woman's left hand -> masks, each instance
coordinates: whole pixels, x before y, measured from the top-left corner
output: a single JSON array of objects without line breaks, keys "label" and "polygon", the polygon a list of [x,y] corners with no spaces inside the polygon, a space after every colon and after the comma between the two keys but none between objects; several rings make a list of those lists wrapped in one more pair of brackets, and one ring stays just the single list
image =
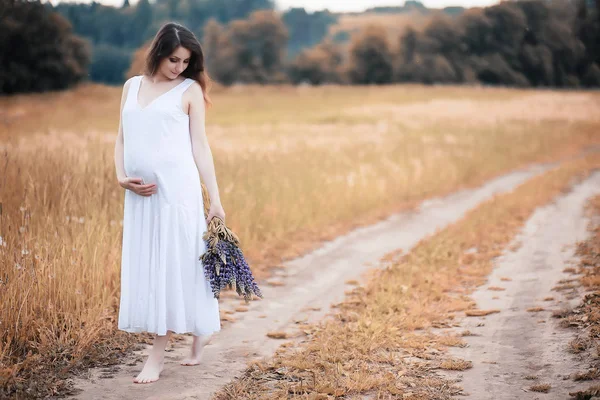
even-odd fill
[{"label": "woman's left hand", "polygon": [[206,220],[207,225],[208,225],[213,217],[216,216],[220,218],[225,222],[225,212],[222,206],[220,205],[212,206],[211,204]]}]

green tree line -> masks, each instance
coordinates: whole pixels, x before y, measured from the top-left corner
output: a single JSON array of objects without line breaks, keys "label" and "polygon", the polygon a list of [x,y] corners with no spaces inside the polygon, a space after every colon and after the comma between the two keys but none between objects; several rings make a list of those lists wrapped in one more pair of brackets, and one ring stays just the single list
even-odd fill
[{"label": "green tree line", "polygon": [[[292,9],[283,14],[273,11],[271,0],[158,0],[152,5],[144,0],[131,7],[126,0],[120,8],[91,4],[60,4],[55,7],[35,1],[21,0],[0,0],[0,94],[66,88],[85,79],[121,84],[134,61],[132,55],[143,56],[142,49],[165,20],[178,20],[195,31],[205,49],[209,74],[224,85],[253,82],[265,84],[287,82],[297,83],[382,84],[397,82],[447,83],[477,83],[516,86],[577,87],[600,87],[600,0],[526,0],[501,3],[492,7],[470,9],[455,16],[436,14],[426,26],[418,29],[409,27],[397,38],[380,26],[370,26],[354,34],[347,44],[322,39],[335,19],[327,11],[310,14],[301,9]],[[308,43],[313,47],[303,48],[297,43]],[[211,2],[219,2],[221,6],[216,5],[207,11]]]},{"label": "green tree line", "polygon": [[[102,5],[94,1],[90,4],[76,3],[60,3],[53,9],[70,21],[73,27],[73,32],[91,42],[93,55],[90,66],[90,80],[108,83],[121,83],[134,51],[153,37],[163,23],[167,21],[176,21],[191,29],[202,42],[204,27],[210,19],[223,25],[235,20],[244,20],[257,10],[274,10],[274,0],[158,0],[150,4],[148,0],[141,0],[134,6],[130,6],[128,0],[119,8]],[[295,8],[283,13],[282,17],[287,29],[292,33],[284,44],[287,46],[286,56],[292,56],[303,48],[315,45],[325,36],[328,26],[336,20],[329,12],[307,13],[303,8]]]},{"label": "green tree line", "polygon": [[[151,3],[147,0],[140,0],[133,6],[125,0],[120,7],[106,6],[94,1],[90,3],[60,3],[55,6],[49,3],[41,4],[40,0],[0,0],[0,45],[4,51],[0,55],[0,93],[12,93],[20,91],[41,91],[51,89],[66,88],[84,79],[111,84],[121,84],[132,63],[132,57],[138,49],[150,40],[164,22],[173,21],[181,23],[193,31],[202,43],[206,25],[208,20],[225,25],[232,21],[237,21],[234,25],[240,27],[248,23],[256,27],[256,20],[261,14],[250,17],[253,12],[263,10],[273,11],[274,5],[273,0],[156,0]],[[319,43],[326,34],[329,25],[336,22],[336,17],[326,11],[308,13],[302,8],[293,8],[280,15],[285,27],[290,33],[283,42],[277,36],[271,40],[286,46],[285,56],[288,60],[302,49]],[[34,71],[32,64],[51,62],[59,62],[53,67],[63,70],[69,77],[64,77],[59,73],[46,76],[44,70]],[[257,81],[273,81],[260,76],[270,73],[269,65],[266,70],[253,75]],[[248,80],[248,70],[257,67],[248,67],[239,79]],[[238,32],[230,37],[240,42],[243,32]],[[252,43],[254,39],[250,32],[247,43]],[[46,54],[49,49],[55,54]]]},{"label": "green tree line", "polygon": [[331,43],[323,43],[301,53],[291,66],[289,75],[293,82],[307,81],[312,83],[341,82],[360,84],[379,84],[397,82],[448,83],[477,83],[514,86],[559,87],[600,87],[600,0],[549,1],[539,0],[524,0],[501,3],[491,7],[471,9],[454,18],[444,15],[435,16],[421,31],[409,27],[397,38],[392,37],[381,27],[371,26],[354,36],[347,51],[342,51]]},{"label": "green tree line", "polygon": [[136,49],[152,38],[164,22],[169,21],[179,22],[194,32],[198,38],[202,40],[202,29],[207,20],[213,18],[219,21],[226,22],[237,19],[245,19],[255,10],[274,8],[273,0],[157,0],[151,4],[148,0],[140,0],[132,7],[128,0],[124,0],[121,7],[106,6],[94,1],[90,4],[80,3],[59,3],[52,10],[66,18],[72,25],[73,33],[90,41],[92,54],[89,75],[90,80],[112,84],[119,84],[123,82],[124,74],[131,63],[131,58]]}]

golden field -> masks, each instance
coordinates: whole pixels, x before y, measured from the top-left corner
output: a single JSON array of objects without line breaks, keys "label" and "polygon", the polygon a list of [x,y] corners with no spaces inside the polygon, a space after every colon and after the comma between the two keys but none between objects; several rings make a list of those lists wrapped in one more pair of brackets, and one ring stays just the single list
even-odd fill
[{"label": "golden field", "polygon": [[594,153],[582,158],[568,161],[545,173],[530,179],[511,192],[498,195],[474,208],[461,219],[420,242],[407,255],[399,251],[388,254],[379,269],[373,270],[367,283],[346,292],[345,300],[335,306],[338,310],[333,317],[316,324],[305,324],[301,326],[307,337],[303,343],[291,342],[283,343],[271,360],[250,362],[244,373],[221,389],[215,396],[215,400],[251,400],[361,398],[426,400],[433,399],[450,399],[453,395],[462,394],[460,385],[438,374],[436,370],[465,370],[473,367],[471,361],[449,356],[445,350],[451,346],[467,346],[462,337],[477,334],[466,330],[457,335],[445,332],[433,333],[430,328],[451,327],[462,312],[469,316],[486,315],[500,310],[479,310],[468,295],[485,282],[493,267],[493,259],[501,255],[536,209],[550,202],[576,182],[581,181],[600,168],[600,154]]},{"label": "golden field", "polygon": [[[395,85],[359,87],[235,87],[213,93],[214,106],[208,113],[207,129],[228,224],[238,235],[257,278],[268,278],[270,267],[317,246],[321,240],[334,237],[355,226],[370,223],[424,199],[480,183],[492,177],[532,162],[555,160],[600,142],[600,93],[441,86]],[[68,371],[111,360],[132,345],[134,339],[115,330],[118,301],[123,189],[116,183],[113,158],[121,88],[86,83],[70,91],[0,98],[0,203],[1,324],[0,375],[3,390],[28,385],[41,394],[47,387],[61,389],[61,380]]]}]

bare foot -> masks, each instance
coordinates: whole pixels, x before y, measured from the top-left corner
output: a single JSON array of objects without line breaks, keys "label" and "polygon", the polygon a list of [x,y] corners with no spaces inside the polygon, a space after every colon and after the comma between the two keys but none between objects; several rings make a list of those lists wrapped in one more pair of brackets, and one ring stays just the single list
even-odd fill
[{"label": "bare foot", "polygon": [[138,375],[133,381],[136,383],[148,383],[156,381],[159,379],[160,372],[162,372],[164,365],[164,358],[159,360],[152,353],[148,358],[142,370]]},{"label": "bare foot", "polygon": [[191,366],[200,364],[200,360],[204,349],[204,346],[210,342],[212,335],[194,336],[193,342],[191,348],[190,356],[181,361],[181,365],[187,366]]}]

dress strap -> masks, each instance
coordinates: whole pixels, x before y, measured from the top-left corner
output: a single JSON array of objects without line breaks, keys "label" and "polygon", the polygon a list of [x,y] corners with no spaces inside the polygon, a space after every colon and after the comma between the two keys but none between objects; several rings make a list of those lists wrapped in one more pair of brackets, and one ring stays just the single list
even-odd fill
[{"label": "dress strap", "polygon": [[187,116],[188,114],[183,111],[182,102],[183,93],[196,81],[191,78],[186,78],[186,80],[180,83],[173,91],[173,93],[171,93],[173,101],[176,103],[176,107]]},{"label": "dress strap", "polygon": [[138,100],[139,92],[143,76],[142,75],[138,75],[136,80],[135,83],[135,97],[134,99],[137,104]]},{"label": "dress strap", "polygon": [[195,82],[195,80],[191,78],[186,78],[186,80],[181,83],[177,89],[178,89],[176,92],[181,95],[184,92]]},{"label": "dress strap", "polygon": [[134,76],[132,79],[128,90],[126,102],[132,102],[134,105],[137,104],[137,99],[140,85],[141,81],[141,75],[137,75],[139,76]]}]

